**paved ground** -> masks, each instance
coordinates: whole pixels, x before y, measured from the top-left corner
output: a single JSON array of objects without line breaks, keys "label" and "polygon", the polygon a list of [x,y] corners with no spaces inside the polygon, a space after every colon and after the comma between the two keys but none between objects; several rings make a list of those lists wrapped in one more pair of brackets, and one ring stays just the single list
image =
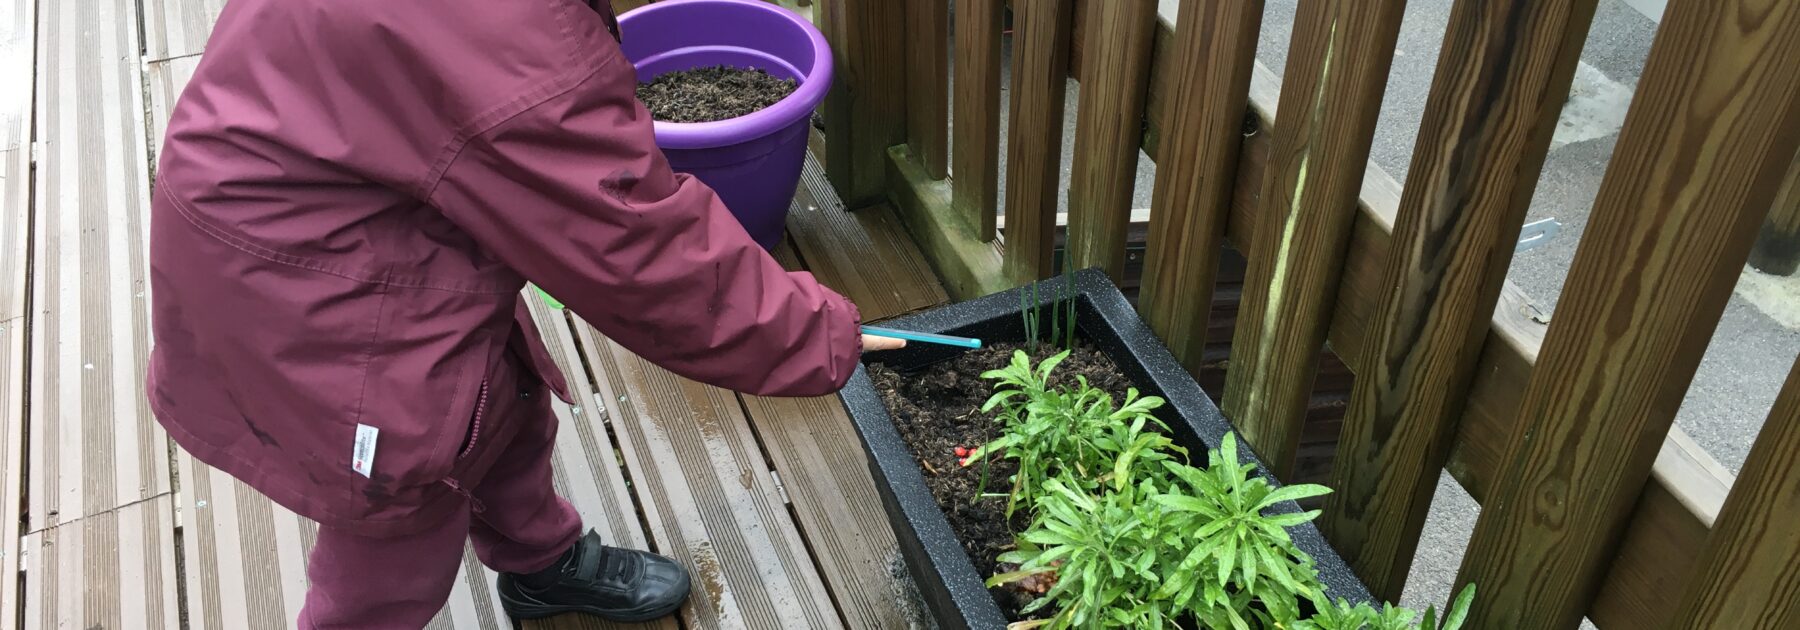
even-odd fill
[{"label": "paved ground", "polygon": [[[1561,232],[1546,244],[1516,256],[1508,276],[1552,314],[1654,36],[1664,0],[1601,0],[1553,146],[1544,166],[1528,220],[1553,218],[1562,223]],[[1747,269],[1724,316],[1677,420],[1681,427],[1730,469],[1738,470],[1800,346],[1800,279],[1773,278]],[[1371,159],[1403,182],[1452,2],[1435,0],[1408,3]],[[1406,603],[1419,606],[1445,601],[1479,509],[1472,499],[1446,476],[1422,541]],[[1258,58],[1278,75],[1282,72],[1297,0],[1267,0]],[[1079,90],[1071,81],[1064,137],[1064,180],[1073,154],[1074,112]],[[1155,165],[1142,158],[1133,207],[1148,208]],[[1161,13],[1174,22],[1176,0],[1159,0]]]}]

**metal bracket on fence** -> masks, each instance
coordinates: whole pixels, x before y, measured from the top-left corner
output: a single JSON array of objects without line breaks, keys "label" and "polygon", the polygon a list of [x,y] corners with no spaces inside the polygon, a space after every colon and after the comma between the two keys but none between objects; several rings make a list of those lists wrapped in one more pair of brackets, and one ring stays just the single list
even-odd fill
[{"label": "metal bracket on fence", "polygon": [[1553,218],[1547,218],[1529,223],[1523,226],[1515,249],[1515,253],[1523,252],[1535,248],[1548,242],[1559,232],[1562,225]]}]

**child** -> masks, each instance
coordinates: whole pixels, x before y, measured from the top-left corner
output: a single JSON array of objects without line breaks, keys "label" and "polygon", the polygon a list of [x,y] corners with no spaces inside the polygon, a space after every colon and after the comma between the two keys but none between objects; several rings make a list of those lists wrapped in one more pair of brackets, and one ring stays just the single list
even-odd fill
[{"label": "child", "polygon": [[580,611],[619,621],[651,620],[673,612],[688,594],[688,576],[664,556],[603,546],[551,487],[550,457],[556,426],[546,395],[568,396],[518,296],[527,279],[545,288],[611,339],[673,372],[721,387],[763,395],[822,395],[842,387],[864,350],[898,342],[861,337],[856,308],[806,275],[786,273],[750,239],[707,186],[672,172],[654,145],[650,117],[634,98],[635,75],[617,45],[617,25],[605,0],[385,0],[234,0],[226,6],[194,76],[173,113],[157,174],[149,245],[155,342],[147,387],[156,416],[182,448],[321,526],[308,569],[311,586],[298,622],[302,628],[421,628],[443,606],[457,574],[465,538],[496,572],[505,612],[517,619]]}]

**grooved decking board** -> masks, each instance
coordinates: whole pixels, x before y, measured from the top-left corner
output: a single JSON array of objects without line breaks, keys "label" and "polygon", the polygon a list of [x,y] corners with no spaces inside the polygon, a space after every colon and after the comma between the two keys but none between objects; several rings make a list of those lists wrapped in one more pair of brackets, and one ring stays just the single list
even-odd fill
[{"label": "grooved decking board", "polygon": [[790,210],[788,221],[790,241],[820,282],[844,295],[857,305],[865,321],[876,321],[941,304],[948,300],[945,291],[890,206],[882,204],[848,212],[828,182],[820,162],[809,154],[803,172],[803,179]]},{"label": "grooved decking board", "polygon": [[[37,0],[0,0],[0,69],[0,76],[17,77],[20,84],[0,90],[0,450],[0,527],[18,527],[23,500],[24,438],[28,344],[27,313],[31,195],[30,137],[34,88],[36,15]],[[18,627],[16,612],[19,608],[20,540],[15,529],[0,537],[0,630],[11,630]]]},{"label": "grooved decking board", "polygon": [[181,452],[178,457],[181,486],[175,508],[181,515],[189,627],[198,630],[227,630],[235,628],[291,628],[302,605],[307,585],[305,567],[316,525],[273,503],[245,485]]},{"label": "grooved decking board", "polygon": [[38,0],[0,0],[0,77],[16,78],[18,83],[0,90],[0,322],[24,316],[27,287],[27,250],[30,204],[30,140],[35,42],[35,6]]},{"label": "grooved decking board", "polygon": [[176,570],[170,497],[163,495],[32,533],[25,538],[28,568],[23,628],[46,628],[172,630],[179,627],[179,607],[176,600]]},{"label": "grooved decking board", "polygon": [[226,0],[144,0],[142,10],[146,62],[198,54],[202,52],[215,22],[224,6]]},{"label": "grooved decking board", "polygon": [[146,63],[152,126],[149,138],[152,158],[160,155],[170,115],[175,102],[193,75],[201,56],[191,56],[171,60]]},{"label": "grooved decking board", "polygon": [[817,557],[825,579],[849,625],[856,628],[903,628],[912,623],[906,602],[915,590],[899,557],[896,540],[869,471],[866,455],[838,395],[812,398],[768,398],[742,396],[751,421],[769,453],[806,538]]},{"label": "grooved decking board", "polygon": [[649,534],[658,552],[677,558],[692,574],[695,589],[681,613],[689,628],[838,628],[842,623],[776,487],[735,394],[675,376],[618,347],[585,324],[576,325],[587,363],[594,371],[649,526]]},{"label": "grooved decking board", "polygon": [[16,530],[22,501],[22,468],[24,413],[25,345],[27,337],[23,318],[0,322],[0,450],[0,483],[4,484],[0,497],[0,527],[12,528],[0,537],[0,630],[10,630],[16,627],[16,617],[9,613],[18,609],[19,537]]},{"label": "grooved decking board", "polygon": [[555,404],[559,425],[555,455],[556,490],[578,508],[586,525],[598,531],[608,544],[639,549],[648,548],[642,525],[623,475],[613,439],[607,432],[608,418],[603,400],[598,399],[583,367],[568,319],[562,311],[553,310],[533,291],[526,297],[550,355],[564,373],[576,405]]},{"label": "grooved decking board", "polygon": [[139,63],[135,3],[128,0],[59,0],[40,5],[36,135],[42,146],[35,178],[29,488],[30,532],[169,493],[167,439],[149,413],[142,386],[149,342],[145,265],[147,186],[143,76]]}]

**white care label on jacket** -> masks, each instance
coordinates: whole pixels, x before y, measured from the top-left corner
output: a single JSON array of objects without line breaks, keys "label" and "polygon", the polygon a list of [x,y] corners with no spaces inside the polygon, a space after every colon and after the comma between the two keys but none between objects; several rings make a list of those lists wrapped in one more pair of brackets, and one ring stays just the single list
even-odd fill
[{"label": "white care label on jacket", "polygon": [[366,478],[371,476],[372,467],[376,452],[379,429],[368,425],[358,424],[353,444],[352,469]]}]

